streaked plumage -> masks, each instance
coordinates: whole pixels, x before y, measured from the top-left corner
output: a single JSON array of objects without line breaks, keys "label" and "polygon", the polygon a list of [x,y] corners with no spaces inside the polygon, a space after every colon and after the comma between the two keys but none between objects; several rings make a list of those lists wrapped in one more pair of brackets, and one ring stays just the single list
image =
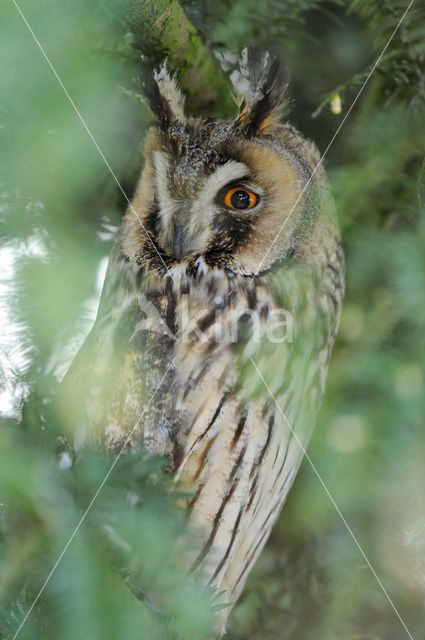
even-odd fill
[{"label": "streaked plumage", "polygon": [[[169,468],[196,493],[189,507],[196,543],[190,563],[203,580],[223,592],[222,602],[235,602],[278,516],[302,459],[302,451],[288,424],[305,447],[308,442],[324,388],[328,360],[337,327],[343,290],[343,261],[334,207],[316,148],[288,124],[277,124],[286,100],[286,84],[276,59],[268,55],[257,57],[247,50],[234,83],[242,106],[235,122],[185,116],[183,98],[164,66],[158,73],[148,99],[159,123],[149,131],[145,147],[145,164],[137,190],[112,252],[95,326],[68,373],[66,384],[73,387],[83,409],[79,416],[81,427],[108,448],[118,451],[132,433],[128,447],[140,447],[169,458]],[[292,341],[270,342],[270,331],[283,308],[292,324]],[[232,188],[237,190],[235,202],[248,201],[245,192],[256,194],[246,209],[233,209],[223,203]],[[251,356],[265,378],[284,414],[279,410],[255,369]],[[163,377],[162,383],[147,411],[139,417]],[[222,610],[223,622],[230,609]]]}]

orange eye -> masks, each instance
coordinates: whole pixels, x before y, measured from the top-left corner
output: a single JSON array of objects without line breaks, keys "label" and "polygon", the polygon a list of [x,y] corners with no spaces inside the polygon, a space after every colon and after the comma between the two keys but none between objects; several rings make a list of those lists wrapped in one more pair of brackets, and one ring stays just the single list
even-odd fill
[{"label": "orange eye", "polygon": [[244,188],[240,187],[234,187],[227,192],[224,199],[224,204],[230,208],[236,209],[240,210],[253,208],[257,204],[258,198],[254,193]]}]

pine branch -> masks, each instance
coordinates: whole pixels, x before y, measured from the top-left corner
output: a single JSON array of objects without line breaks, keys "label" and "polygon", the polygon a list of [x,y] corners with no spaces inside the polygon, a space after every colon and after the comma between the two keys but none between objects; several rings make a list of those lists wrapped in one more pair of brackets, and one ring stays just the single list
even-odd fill
[{"label": "pine branch", "polygon": [[[423,3],[413,5],[399,26],[399,22],[407,5],[396,0],[385,0],[385,2],[378,2],[367,0],[353,0],[348,9],[347,14],[356,14],[366,21],[376,46],[375,58],[379,54],[386,42],[391,38],[391,42],[376,70],[376,75],[380,77],[379,94],[384,106],[400,103],[408,106],[412,104],[425,105],[425,36],[424,7]],[[344,102],[345,92],[355,90],[363,84],[374,61],[372,58],[366,68],[332,90],[323,97],[312,117],[318,116],[326,105],[330,104],[335,95]]]}]

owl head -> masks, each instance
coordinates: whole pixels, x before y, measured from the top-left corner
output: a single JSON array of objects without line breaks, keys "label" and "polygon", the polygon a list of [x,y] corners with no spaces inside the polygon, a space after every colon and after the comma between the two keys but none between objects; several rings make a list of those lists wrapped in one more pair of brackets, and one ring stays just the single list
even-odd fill
[{"label": "owl head", "polygon": [[196,274],[202,264],[202,270],[223,269],[231,273],[254,275],[269,269],[275,262],[303,257],[318,239],[314,237],[320,217],[328,219],[331,214],[318,215],[323,208],[317,192],[318,185],[324,186],[324,175],[318,164],[319,156],[313,144],[307,141],[289,124],[279,124],[287,108],[287,80],[278,59],[270,54],[259,55],[246,48],[242,54],[239,69],[231,75],[239,111],[234,120],[225,120],[209,117],[195,118],[185,112],[185,100],[173,75],[163,66],[155,72],[147,98],[157,124],[149,130],[145,147],[145,165],[133,203],[134,210],[127,214],[124,251],[140,265],[159,274],[178,268],[190,274]]}]

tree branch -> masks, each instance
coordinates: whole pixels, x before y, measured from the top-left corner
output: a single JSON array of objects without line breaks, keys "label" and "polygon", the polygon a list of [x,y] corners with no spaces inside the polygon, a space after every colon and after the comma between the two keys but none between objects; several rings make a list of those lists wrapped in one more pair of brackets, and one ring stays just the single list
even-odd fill
[{"label": "tree branch", "polygon": [[189,109],[195,113],[210,113],[214,111],[216,115],[229,117],[235,109],[231,96],[227,79],[216,63],[212,54],[204,44],[197,30],[191,23],[177,0],[130,0],[128,7],[128,24],[136,39],[136,46],[156,64],[167,58],[169,67],[178,72],[181,85],[188,96]]}]

